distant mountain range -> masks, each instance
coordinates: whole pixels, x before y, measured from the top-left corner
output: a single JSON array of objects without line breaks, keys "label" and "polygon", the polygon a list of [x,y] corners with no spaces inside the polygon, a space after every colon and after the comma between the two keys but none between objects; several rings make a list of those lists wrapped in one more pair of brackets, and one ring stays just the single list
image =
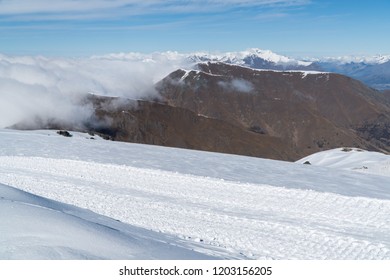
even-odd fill
[{"label": "distant mountain range", "polygon": [[175,61],[179,64],[196,64],[202,62],[220,62],[257,69],[280,70],[280,71],[289,70],[301,70],[331,72],[346,75],[359,80],[369,86],[379,90],[383,90],[390,89],[390,55],[362,56],[349,56],[318,58],[309,58],[300,60],[277,54],[269,50],[264,50],[253,48],[245,51],[238,52],[214,53],[201,52],[191,53],[166,52],[149,54],[131,53],[110,54],[99,58],[112,59],[122,59],[143,61],[148,60],[160,60],[163,58],[168,61]]},{"label": "distant mountain range", "polygon": [[390,55],[384,56],[374,56],[368,57],[360,56],[350,56],[331,58],[315,59],[299,60],[276,54],[268,50],[252,49],[243,52],[227,53],[219,55],[201,54],[188,55],[189,59],[196,62],[205,62],[209,61],[220,62],[249,67],[255,69],[286,70],[311,70],[331,72],[346,75],[359,80],[371,87],[381,90],[390,89]]},{"label": "distant mountain range", "polygon": [[313,62],[293,59],[288,57],[276,54],[268,50],[252,49],[248,49],[250,50],[239,52],[231,52],[218,55],[209,54],[205,53],[189,54],[187,58],[188,59],[197,63],[202,62],[221,62],[240,66],[244,66],[256,69],[285,70],[320,70]]}]

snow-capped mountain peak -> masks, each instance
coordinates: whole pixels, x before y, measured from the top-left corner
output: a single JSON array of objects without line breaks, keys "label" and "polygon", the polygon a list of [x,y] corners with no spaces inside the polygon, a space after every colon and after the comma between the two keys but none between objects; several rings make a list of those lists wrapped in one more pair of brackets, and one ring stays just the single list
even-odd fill
[{"label": "snow-capped mountain peak", "polygon": [[235,52],[217,53],[193,53],[188,55],[188,60],[195,62],[214,61],[228,63],[238,65],[243,65],[255,68],[268,68],[279,67],[286,68],[299,66],[304,67],[310,66],[312,62],[298,60],[281,55],[275,53],[269,50],[264,50],[256,48],[251,48],[244,51]]},{"label": "snow-capped mountain peak", "polygon": [[354,63],[359,64],[357,63],[373,65],[386,63],[386,62],[390,61],[390,55],[375,55],[371,56],[357,55],[349,55],[345,56],[331,57],[326,57],[318,61],[340,64],[340,65]]},{"label": "snow-capped mountain peak", "polygon": [[[267,61],[277,64],[295,64],[301,62],[291,58],[281,55],[275,53],[269,50],[263,50],[256,48],[252,48],[245,51],[244,51],[238,53],[241,58],[244,59],[248,57],[255,58],[260,58]],[[307,63],[310,64],[311,62]],[[308,62],[303,62],[306,63]]]}]

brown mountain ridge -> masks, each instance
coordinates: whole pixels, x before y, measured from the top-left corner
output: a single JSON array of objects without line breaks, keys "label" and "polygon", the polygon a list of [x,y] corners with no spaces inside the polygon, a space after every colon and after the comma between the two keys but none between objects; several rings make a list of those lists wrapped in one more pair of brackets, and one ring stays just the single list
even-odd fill
[{"label": "brown mountain ridge", "polygon": [[188,109],[198,114],[226,121],[247,130],[256,131],[269,136],[278,138],[286,145],[291,158],[295,159],[294,154],[300,157],[322,150],[343,146],[350,146],[359,147],[371,150],[389,151],[388,135],[390,120],[389,108],[386,104],[384,96],[379,91],[369,88],[357,80],[339,74],[295,71],[284,72],[256,70],[243,67],[220,63],[200,63],[197,70],[188,71],[178,70],[172,73],[157,85],[158,90],[169,105]]}]

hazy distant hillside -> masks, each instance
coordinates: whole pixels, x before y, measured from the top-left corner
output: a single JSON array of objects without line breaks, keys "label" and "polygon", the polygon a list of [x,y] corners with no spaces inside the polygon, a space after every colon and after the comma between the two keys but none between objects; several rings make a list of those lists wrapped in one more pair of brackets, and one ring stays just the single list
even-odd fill
[{"label": "hazy distant hillside", "polygon": [[390,89],[390,61],[383,63],[377,63],[373,62],[369,64],[364,62],[358,62],[340,63],[335,61],[333,62],[324,62],[318,63],[320,67],[325,70],[347,75],[354,78],[359,80],[372,87],[381,90]]}]

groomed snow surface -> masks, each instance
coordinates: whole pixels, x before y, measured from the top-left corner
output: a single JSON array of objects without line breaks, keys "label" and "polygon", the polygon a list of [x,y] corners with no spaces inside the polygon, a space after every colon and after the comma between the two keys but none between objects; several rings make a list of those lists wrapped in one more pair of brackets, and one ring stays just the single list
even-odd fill
[{"label": "groomed snow surface", "polygon": [[[238,156],[107,141],[86,134],[72,133],[74,137],[63,137],[52,131],[26,131],[0,130],[0,259],[280,259],[390,259],[390,174],[387,155],[354,150],[346,152],[339,149],[317,154],[296,163],[291,163]],[[301,164],[309,160],[311,165]]]}]

